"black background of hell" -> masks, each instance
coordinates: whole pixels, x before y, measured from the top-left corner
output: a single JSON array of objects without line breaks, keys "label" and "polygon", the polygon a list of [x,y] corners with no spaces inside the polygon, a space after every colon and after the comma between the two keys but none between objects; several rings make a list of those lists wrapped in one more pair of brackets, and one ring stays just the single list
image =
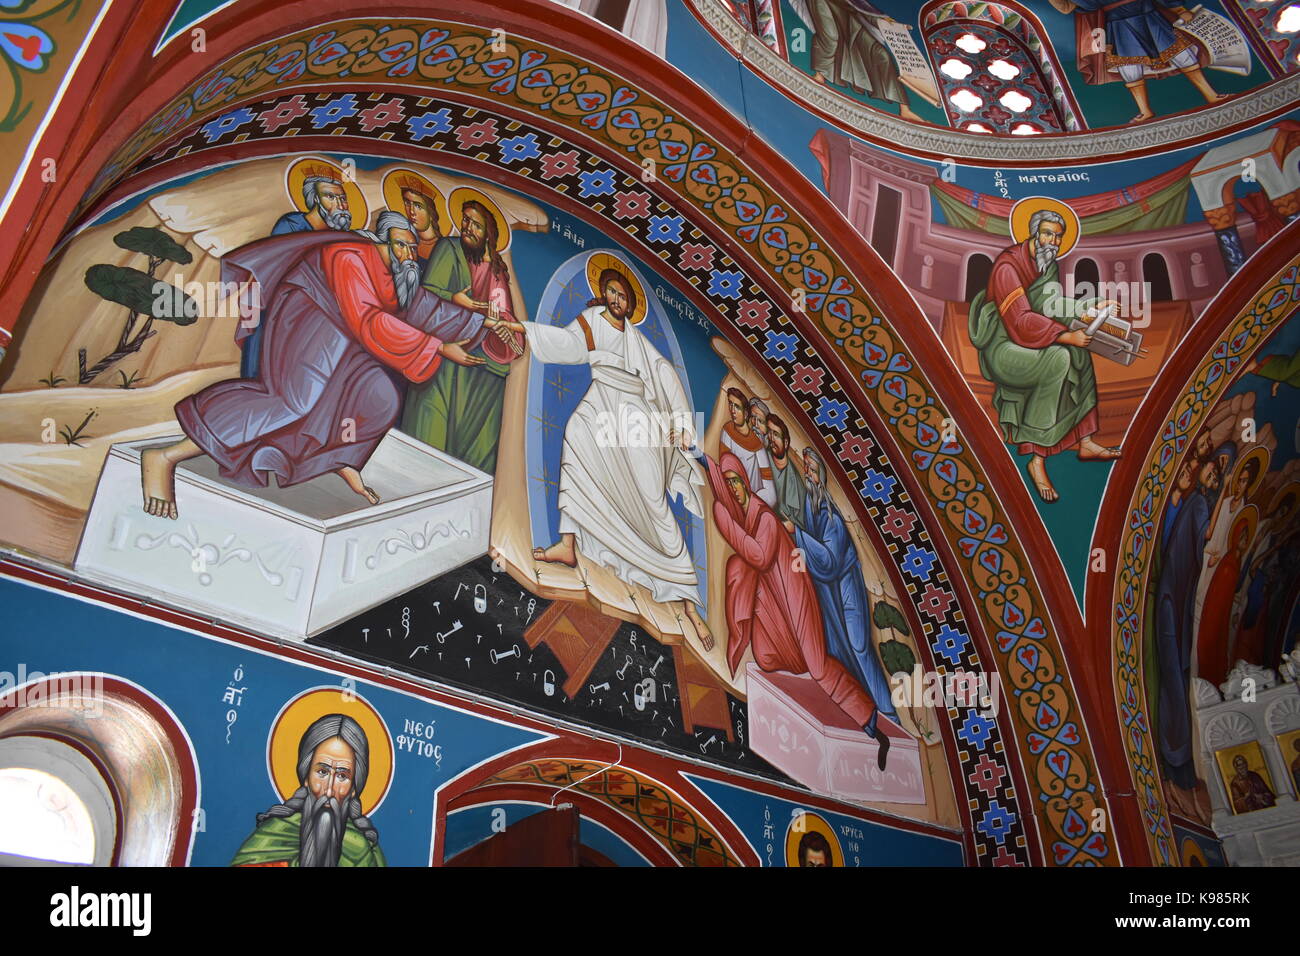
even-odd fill
[{"label": "black background of hell", "polygon": [[[674,659],[671,651],[635,624],[621,623],[575,698],[566,698],[562,686],[569,677],[545,641],[530,650],[523,633],[552,603],[522,588],[506,572],[494,572],[490,560],[484,556],[310,639],[309,643],[452,686],[466,688],[537,711],[641,740],[652,746],[800,786],[747,749],[748,727],[746,704],[728,693],[728,710],[735,742],[727,741],[724,729],[696,725],[694,734],[684,731]],[[638,709],[636,687],[651,676],[655,681],[655,700],[643,699],[643,709]]]}]

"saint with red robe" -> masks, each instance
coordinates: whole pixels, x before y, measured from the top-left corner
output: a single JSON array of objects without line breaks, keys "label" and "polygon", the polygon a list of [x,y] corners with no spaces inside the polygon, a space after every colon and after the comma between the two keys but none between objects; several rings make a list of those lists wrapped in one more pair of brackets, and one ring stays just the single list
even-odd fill
[{"label": "saint with red robe", "polygon": [[379,498],[362,483],[359,471],[400,415],[406,382],[427,381],[446,356],[459,363],[478,364],[465,350],[483,339],[486,324],[481,316],[421,289],[415,254],[417,238],[408,220],[395,211],[380,216],[378,244],[349,233],[312,232],[265,239],[246,245],[222,259],[223,282],[257,282],[266,307],[259,324],[265,327],[261,361],[256,378],[221,381],[179,401],[176,416],[187,437],[173,446],[145,449],[141,462],[145,511],[176,519],[174,473],[177,463],[204,453],[213,458],[224,478],[248,486],[265,486],[272,474],[282,488],[334,471],[373,505]]},{"label": "saint with red robe", "polygon": [[1197,666],[1198,676],[1217,686],[1225,681],[1232,664],[1229,648],[1233,643],[1231,631],[1234,600],[1242,575],[1244,557],[1249,548],[1254,532],[1254,507],[1248,504],[1232,526],[1228,539],[1226,552],[1219,557],[1213,568],[1201,610],[1197,640]]},{"label": "saint with red robe", "polygon": [[1259,773],[1249,769],[1247,759],[1238,753],[1233,759],[1234,775],[1229,782],[1229,787],[1234,813],[1241,814],[1274,807],[1276,803],[1276,796],[1268,784]]},{"label": "saint with red robe", "polygon": [[751,648],[756,662],[764,671],[809,674],[840,709],[878,743],[878,764],[883,770],[889,745],[888,736],[878,725],[879,710],[870,694],[827,649],[820,610],[810,575],[797,567],[795,543],[772,508],[751,492],[744,465],[735,455],[724,451],[719,462],[706,458],[708,476],[714,493],[713,516],[720,533],[735,552],[726,563],[726,616],[729,634],[726,658],[733,676],[747,647]]},{"label": "saint with red robe", "polygon": [[747,480],[752,491],[770,506],[776,507],[776,489],[771,458],[763,437],[753,428],[750,413],[752,402],[739,389],[732,387],[726,391],[729,419],[724,425],[720,439],[721,449],[732,453],[744,466]]},{"label": "saint with red robe", "polygon": [[1019,453],[1032,455],[1027,469],[1041,498],[1049,503],[1060,497],[1047,476],[1046,458],[1077,446],[1080,460],[1111,460],[1119,457],[1119,449],[1105,448],[1091,438],[1098,428],[1096,381],[1089,346],[1092,338],[1083,330],[1069,330],[1070,320],[1083,317],[1095,304],[1090,300],[1074,300],[1063,295],[1056,257],[1066,230],[1065,216],[1048,208],[1031,214],[1028,239],[1003,251],[994,263],[987,291],[977,294],[969,306],[969,335],[978,353],[981,373],[996,386],[993,401],[1005,440],[1016,444]]}]

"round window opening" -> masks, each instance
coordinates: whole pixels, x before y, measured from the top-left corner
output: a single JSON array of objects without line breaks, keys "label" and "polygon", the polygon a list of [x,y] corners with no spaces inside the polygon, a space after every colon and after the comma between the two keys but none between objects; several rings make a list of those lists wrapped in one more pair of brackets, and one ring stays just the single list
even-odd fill
[{"label": "round window opening", "polygon": [[115,837],[115,807],[108,783],[90,760],[73,747],[56,740],[33,737],[19,737],[0,740],[0,861],[13,865],[48,863],[109,866]]}]

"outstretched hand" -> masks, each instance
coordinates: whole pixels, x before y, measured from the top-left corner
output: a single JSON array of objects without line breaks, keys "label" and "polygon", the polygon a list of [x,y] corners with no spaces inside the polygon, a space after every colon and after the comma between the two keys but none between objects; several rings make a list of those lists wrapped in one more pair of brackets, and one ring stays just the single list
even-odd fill
[{"label": "outstretched hand", "polygon": [[458,364],[467,366],[482,365],[486,361],[482,358],[471,355],[463,348],[470,339],[466,339],[458,342],[444,343],[439,349],[440,354]]},{"label": "outstretched hand", "polygon": [[494,332],[501,341],[517,356],[523,355],[523,348],[517,336],[526,336],[525,327],[520,323],[498,318],[489,318],[484,321],[484,326]]}]

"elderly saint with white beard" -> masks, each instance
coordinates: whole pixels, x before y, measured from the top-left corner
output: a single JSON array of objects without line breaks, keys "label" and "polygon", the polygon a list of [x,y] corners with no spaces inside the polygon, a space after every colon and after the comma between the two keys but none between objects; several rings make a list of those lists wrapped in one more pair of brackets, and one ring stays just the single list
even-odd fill
[{"label": "elderly saint with white beard", "polygon": [[329,714],[310,724],[300,741],[296,769],[300,786],[289,799],[257,815],[257,827],[234,856],[231,866],[300,866],[305,867],[386,866],[385,858],[378,845],[378,834],[370,820],[363,814],[360,800],[369,772],[370,745],[359,722],[344,714]]},{"label": "elderly saint with white beard", "polygon": [[1076,446],[1080,460],[1110,460],[1120,457],[1119,449],[1103,447],[1092,438],[1099,428],[1096,381],[1089,346],[1092,338],[1084,330],[1070,330],[1070,321],[1105,303],[1064,297],[1056,259],[1067,227],[1063,215],[1049,209],[1039,209],[1030,216],[1027,240],[1004,250],[993,265],[987,291],[976,295],[969,308],[969,335],[978,351],[981,373],[996,386],[993,399],[1005,441],[1016,444],[1018,453],[1032,455],[1027,468],[1041,499],[1050,503],[1059,497],[1047,475],[1046,458]]},{"label": "elderly saint with white beard", "polygon": [[[420,287],[416,231],[404,216],[391,210],[380,215],[374,236],[332,232],[300,233],[255,241],[226,255],[222,261],[222,282],[256,283],[265,307],[256,326],[264,327],[263,353],[256,377],[221,381],[179,401],[174,411],[186,438],[172,445],[144,450],[141,462],[144,509],[152,515],[177,519],[173,473],[180,462],[206,453],[216,462],[223,478],[248,487],[265,486],[273,475],[281,488],[334,472],[369,505],[378,504],[378,496],[362,482],[360,470],[400,415],[406,383],[429,380],[444,358],[466,366],[483,362],[469,353],[497,323]],[[252,331],[241,326],[239,337]]]}]

